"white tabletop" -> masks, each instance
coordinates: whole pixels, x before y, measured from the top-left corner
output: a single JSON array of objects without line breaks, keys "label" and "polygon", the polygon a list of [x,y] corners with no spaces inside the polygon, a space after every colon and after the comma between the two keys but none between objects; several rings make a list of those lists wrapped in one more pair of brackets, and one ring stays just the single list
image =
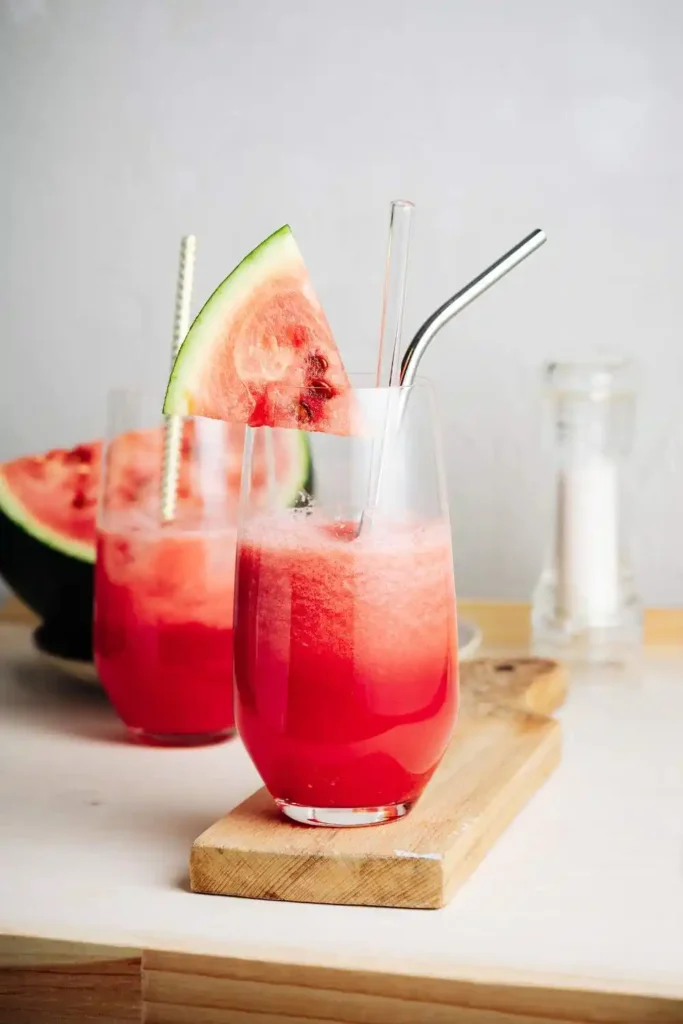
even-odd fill
[{"label": "white tabletop", "polygon": [[64,680],[36,663],[25,626],[0,625],[0,708],[0,933],[242,955],[293,957],[324,964],[343,960],[361,963],[369,955],[462,973],[477,969],[558,974],[628,982],[645,991],[666,989],[683,997],[683,652],[649,655],[639,679],[604,678],[598,671],[574,684],[561,714],[566,746],[561,767],[524,810],[445,910],[415,911],[310,905],[200,896],[187,891],[187,865],[190,843],[202,830],[256,788],[259,780],[239,742],[192,750],[150,749],[128,743],[105,699],[93,688]]}]

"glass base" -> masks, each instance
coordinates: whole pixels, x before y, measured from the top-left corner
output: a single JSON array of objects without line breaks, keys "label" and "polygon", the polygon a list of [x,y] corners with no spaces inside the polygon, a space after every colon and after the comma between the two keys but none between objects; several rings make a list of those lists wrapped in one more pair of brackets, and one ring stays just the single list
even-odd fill
[{"label": "glass base", "polygon": [[191,734],[192,733],[182,733],[160,734],[150,732],[140,728],[129,728],[130,733],[138,741],[147,745],[170,747],[193,747],[216,744],[224,741],[235,735],[236,731],[235,727],[228,728],[212,732]]},{"label": "glass base", "polygon": [[378,807],[342,808],[325,808],[300,805],[275,798],[276,804],[283,814],[299,824],[327,827],[355,827],[376,825],[396,820],[406,815],[412,807],[412,802],[400,803]]},{"label": "glass base", "polygon": [[623,571],[619,579],[618,600],[607,611],[581,608],[573,614],[564,607],[556,572],[545,570],[534,592],[531,617],[532,627],[532,651],[536,656],[555,657],[573,664],[629,665],[641,648],[643,640],[643,626],[642,611],[629,574]]}]

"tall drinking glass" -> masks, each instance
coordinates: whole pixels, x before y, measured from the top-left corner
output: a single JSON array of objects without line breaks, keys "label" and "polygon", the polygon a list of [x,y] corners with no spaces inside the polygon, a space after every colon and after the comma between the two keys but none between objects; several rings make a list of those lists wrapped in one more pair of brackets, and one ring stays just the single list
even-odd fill
[{"label": "tall drinking glass", "polygon": [[[235,669],[237,722],[241,736],[268,789],[283,812],[297,822],[333,826],[374,824],[403,816],[423,792],[451,739],[457,708],[457,638],[450,527],[441,459],[429,388],[418,383],[408,388],[356,388],[351,436],[258,427],[247,431],[239,524],[235,608]],[[287,435],[298,435],[311,456],[312,490],[301,490],[296,508],[286,507],[276,461],[267,455]],[[292,393],[291,400],[301,410],[324,408],[326,395],[313,389]],[[268,483],[264,503],[262,472],[265,464]]]},{"label": "tall drinking glass", "polygon": [[160,396],[127,391],[110,396],[108,437],[103,460],[103,485],[98,520],[94,637],[95,659],[99,676],[121,719],[136,737],[151,744],[192,745],[219,741],[234,732],[232,672],[232,635],[237,503],[245,429],[210,420],[195,418],[184,420],[176,515],[171,522],[161,523],[161,489],[164,439]]}]

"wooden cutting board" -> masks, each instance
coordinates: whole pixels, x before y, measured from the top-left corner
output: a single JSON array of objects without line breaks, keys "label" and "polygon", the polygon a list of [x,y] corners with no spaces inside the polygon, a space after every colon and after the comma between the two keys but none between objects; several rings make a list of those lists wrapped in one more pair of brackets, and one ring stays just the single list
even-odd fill
[{"label": "wooden cutting board", "polygon": [[561,746],[560,724],[549,716],[564,700],[566,685],[565,671],[553,661],[525,658],[506,660],[480,659],[461,665],[461,711],[454,738],[422,798],[405,818],[375,827],[339,829],[295,825],[281,817],[265,788],[260,790],[203,833],[193,844],[190,862],[191,887],[194,892],[290,901],[413,908],[437,908],[444,905],[480,862],[490,847],[559,762]]}]

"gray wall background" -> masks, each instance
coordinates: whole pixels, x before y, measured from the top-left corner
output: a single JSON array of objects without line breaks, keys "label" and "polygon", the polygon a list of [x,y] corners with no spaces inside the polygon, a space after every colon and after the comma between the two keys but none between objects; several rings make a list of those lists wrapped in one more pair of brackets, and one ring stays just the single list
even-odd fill
[{"label": "gray wall background", "polygon": [[549,245],[447,328],[422,365],[435,384],[445,438],[459,591],[474,596],[527,597],[540,569],[548,526],[549,461],[541,446],[539,367],[546,358],[622,353],[637,357],[642,377],[638,436],[632,469],[631,540],[641,590],[649,604],[683,604],[683,453],[681,303],[683,199],[683,2],[665,0],[250,0],[0,0],[0,161],[2,362],[0,370],[0,459],[101,434],[106,387],[139,382],[156,386],[167,371],[178,238],[190,230],[200,237],[195,295],[201,300],[251,247],[286,220],[292,224],[349,367],[369,371],[375,362],[389,199],[407,197],[418,204],[406,318],[408,337],[430,311],[483,266],[537,225],[546,228]]}]

